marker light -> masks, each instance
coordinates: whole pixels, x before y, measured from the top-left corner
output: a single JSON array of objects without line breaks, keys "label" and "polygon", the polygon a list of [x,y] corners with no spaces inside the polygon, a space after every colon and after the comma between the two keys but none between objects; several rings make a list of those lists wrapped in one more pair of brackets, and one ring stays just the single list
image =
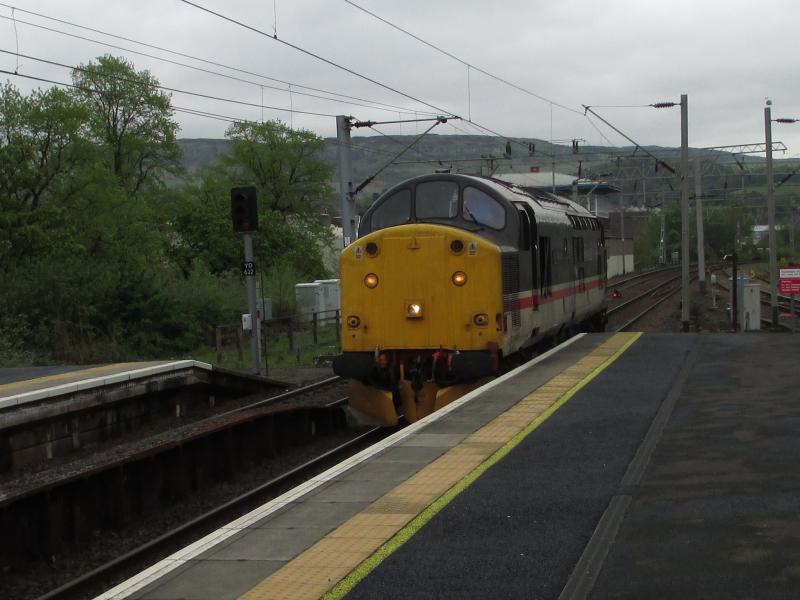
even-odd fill
[{"label": "marker light", "polygon": [[364,281],[365,285],[369,288],[375,288],[378,284],[379,280],[377,275],[373,273],[370,273],[365,276]]},{"label": "marker light", "polygon": [[459,286],[464,286],[467,281],[467,274],[462,271],[457,271],[453,273],[451,278],[454,285]]},{"label": "marker light", "polygon": [[354,315],[349,315],[346,320],[349,328],[358,328],[360,324],[360,319],[359,317]]},{"label": "marker light", "polygon": [[614,299],[618,299],[621,297],[621,293],[616,289],[613,289],[611,293],[611,298]]},{"label": "marker light", "polygon": [[475,325],[483,327],[488,325],[489,319],[488,315],[484,313],[479,313],[474,316],[473,321]]},{"label": "marker light", "polygon": [[450,247],[451,251],[455,254],[459,254],[463,251],[464,247],[463,242],[459,239],[455,239],[450,243]]},{"label": "marker light", "polygon": [[372,257],[376,256],[378,254],[379,250],[379,249],[378,245],[374,242],[370,242],[366,244],[365,250],[367,254],[368,255]]},{"label": "marker light", "polygon": [[421,303],[417,302],[411,302],[407,304],[406,313],[408,318],[422,318],[423,314],[423,308]]}]

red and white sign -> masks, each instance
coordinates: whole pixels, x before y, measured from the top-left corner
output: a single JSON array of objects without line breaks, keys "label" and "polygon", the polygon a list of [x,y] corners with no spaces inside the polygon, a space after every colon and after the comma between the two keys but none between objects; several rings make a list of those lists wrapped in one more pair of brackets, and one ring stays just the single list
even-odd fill
[{"label": "red and white sign", "polygon": [[779,293],[782,294],[791,295],[800,294],[800,267],[794,266],[795,267],[779,268]]}]

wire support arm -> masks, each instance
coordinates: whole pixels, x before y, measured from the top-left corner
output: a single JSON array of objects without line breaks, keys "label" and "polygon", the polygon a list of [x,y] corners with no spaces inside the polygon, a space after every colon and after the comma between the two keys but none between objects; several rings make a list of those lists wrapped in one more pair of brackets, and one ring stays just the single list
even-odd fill
[{"label": "wire support arm", "polygon": [[634,140],[594,111],[593,111],[591,107],[587,105],[583,105],[585,112],[591,113],[593,115],[617,133],[634,145],[636,150],[640,150],[666,169],[673,174],[677,174],[676,169],[662,159],[660,159],[639,144]]},{"label": "wire support arm", "polygon": [[434,128],[443,121],[437,120],[429,128],[419,135],[409,144],[376,172],[356,187],[352,194],[353,196],[359,192],[370,183],[379,175],[390,166],[399,158],[414,146],[426,135]]},{"label": "wire support arm", "polygon": [[410,119],[404,120],[382,121],[357,121],[352,123],[352,127],[358,128],[365,127],[371,128],[376,125],[395,124],[437,121],[437,123],[446,123],[450,120],[460,120],[461,118],[457,116],[451,116],[447,117],[443,116],[437,116],[432,118]]}]

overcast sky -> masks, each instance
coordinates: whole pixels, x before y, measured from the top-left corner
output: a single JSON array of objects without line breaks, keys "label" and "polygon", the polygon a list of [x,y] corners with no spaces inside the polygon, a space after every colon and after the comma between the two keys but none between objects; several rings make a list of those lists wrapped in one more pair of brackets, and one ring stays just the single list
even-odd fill
[{"label": "overcast sky", "polygon": [[[500,3],[472,0],[354,0],[356,3],[470,63],[579,113],[555,106],[541,101],[472,70],[468,95],[467,68],[340,0],[195,0],[202,5],[272,34],[276,18],[278,37],[435,106],[507,135],[562,140],[581,138],[592,144],[609,144],[583,115],[581,105],[640,105],[660,101],[678,101],[681,92],[689,95],[689,141],[693,148],[764,141],[763,107],[768,96],[773,102],[773,117],[800,117],[797,32],[800,25],[800,5],[796,1],[706,0],[659,2],[652,0],[510,0]],[[4,0],[10,5],[292,83],[291,99],[285,84],[180,57],[55,22],[16,10],[16,36],[10,7],[0,7],[0,48],[36,57],[76,65],[107,52],[128,57],[138,69],[148,68],[165,86],[235,99],[257,105],[252,107],[173,93],[173,105],[244,119],[261,119],[263,105],[330,114],[351,114],[360,119],[397,120],[398,108],[385,110],[301,96],[307,86],[400,107],[405,120],[432,108],[349,74],[270,39],[175,0]],[[595,108],[598,112],[642,144],[680,145],[679,109]],[[69,70],[0,53],[1,69],[68,82]],[[335,135],[335,118],[263,109],[264,119],[278,118],[325,136]],[[222,137],[227,124],[223,121],[177,113],[182,137]],[[22,20],[238,77],[239,81],[33,27]],[[773,126],[773,139],[786,142],[789,156],[800,154],[800,123]],[[477,132],[468,122],[435,128],[436,133]],[[596,119],[596,125],[614,146],[629,144]],[[413,133],[426,125],[385,126],[386,133]],[[11,76],[10,81],[24,90],[40,84]]]}]

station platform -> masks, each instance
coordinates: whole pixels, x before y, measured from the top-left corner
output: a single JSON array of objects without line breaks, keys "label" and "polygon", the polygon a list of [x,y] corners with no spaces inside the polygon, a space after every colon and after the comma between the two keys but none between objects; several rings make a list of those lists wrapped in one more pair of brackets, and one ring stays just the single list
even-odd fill
[{"label": "station platform", "polygon": [[103,594],[97,598],[175,599],[438,598],[794,598],[800,583],[800,530],[798,526],[800,403],[795,389],[800,339],[788,334],[618,334],[581,335],[403,430],[233,522]]},{"label": "station platform", "polygon": [[88,367],[81,366],[4,368],[0,370],[0,408],[32,401],[85,389],[100,387],[114,383],[188,367],[202,366],[208,369],[210,365],[189,360],[187,361],[161,361],[117,363]]}]

